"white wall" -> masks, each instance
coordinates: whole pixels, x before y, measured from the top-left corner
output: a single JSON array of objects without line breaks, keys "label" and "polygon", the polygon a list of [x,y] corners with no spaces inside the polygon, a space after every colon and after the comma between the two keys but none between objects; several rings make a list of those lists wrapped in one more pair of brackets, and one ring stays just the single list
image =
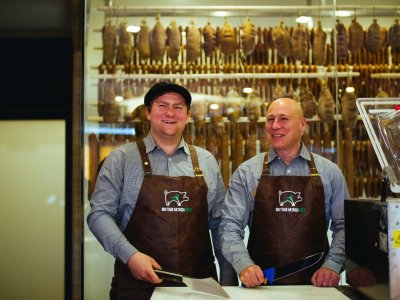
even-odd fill
[{"label": "white wall", "polygon": [[0,244],[0,299],[8,300],[63,299],[64,295],[64,219],[65,171],[65,121],[0,121]]}]

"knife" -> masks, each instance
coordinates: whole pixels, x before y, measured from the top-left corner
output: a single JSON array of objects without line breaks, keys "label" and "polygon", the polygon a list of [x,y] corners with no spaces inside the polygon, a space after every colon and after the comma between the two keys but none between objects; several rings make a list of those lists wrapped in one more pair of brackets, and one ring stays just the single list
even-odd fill
[{"label": "knife", "polygon": [[323,258],[324,252],[321,252],[305,257],[301,259],[279,267],[273,267],[263,270],[264,277],[268,278],[268,283],[271,284],[275,281],[296,273],[311,267],[316,264]]},{"label": "knife", "polygon": [[191,289],[197,291],[226,298],[230,298],[229,294],[223,289],[215,279],[211,277],[205,278],[195,278],[184,276],[183,275],[166,271],[155,269],[155,273],[161,278],[178,283],[183,283]]}]

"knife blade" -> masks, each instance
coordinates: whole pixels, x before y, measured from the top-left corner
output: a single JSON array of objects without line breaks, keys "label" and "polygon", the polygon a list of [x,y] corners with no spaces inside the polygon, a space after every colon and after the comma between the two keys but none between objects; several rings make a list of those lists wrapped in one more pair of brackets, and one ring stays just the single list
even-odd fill
[{"label": "knife blade", "polygon": [[162,270],[154,269],[155,273],[160,277],[166,280],[172,281],[178,283],[183,283],[191,289],[197,291],[204,293],[218,296],[226,298],[230,298],[229,294],[223,289],[215,279],[211,277],[205,278],[195,278],[184,276],[180,274],[170,272]]},{"label": "knife blade", "polygon": [[273,267],[263,270],[264,276],[268,279],[268,283],[271,284],[275,281],[296,273],[311,267],[316,264],[323,258],[324,252],[319,252],[301,259],[284,265],[279,267]]}]

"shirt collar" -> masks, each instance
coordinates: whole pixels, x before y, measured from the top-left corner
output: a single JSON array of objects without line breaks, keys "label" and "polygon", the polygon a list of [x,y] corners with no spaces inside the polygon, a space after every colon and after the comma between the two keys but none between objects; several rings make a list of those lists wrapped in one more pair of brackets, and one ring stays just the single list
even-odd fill
[{"label": "shirt collar", "polygon": [[[158,148],[157,142],[154,139],[150,131],[147,136],[144,139],[144,141],[146,149],[146,153],[150,153],[151,152],[156,148]],[[177,148],[177,152],[179,149],[183,149],[183,150],[186,154],[190,154],[189,148],[187,143],[184,141],[183,136]]]},{"label": "shirt collar", "polygon": [[[300,153],[295,157],[300,157],[308,161],[311,161],[311,158],[310,153],[306,147],[303,142],[301,142],[301,146]],[[279,157],[273,148],[274,147],[271,147],[268,154],[268,162],[271,162]]]}]

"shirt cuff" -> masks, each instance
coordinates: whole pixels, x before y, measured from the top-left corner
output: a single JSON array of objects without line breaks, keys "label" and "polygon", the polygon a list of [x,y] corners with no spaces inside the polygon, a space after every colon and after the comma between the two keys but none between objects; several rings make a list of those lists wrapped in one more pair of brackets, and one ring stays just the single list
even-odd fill
[{"label": "shirt cuff", "polygon": [[333,261],[329,260],[330,261],[325,261],[322,266],[323,267],[330,269],[338,273],[339,274],[341,273],[343,269],[343,265],[341,264],[339,264]]},{"label": "shirt cuff", "polygon": [[124,243],[126,244],[122,245],[118,252],[118,258],[125,264],[127,263],[129,259],[134,253],[138,252],[138,250],[133,246],[129,243]]},{"label": "shirt cuff", "polygon": [[250,258],[251,257],[246,256],[241,259],[233,266],[237,274],[240,274],[241,271],[247,267],[253,265],[255,265],[254,261]]}]

